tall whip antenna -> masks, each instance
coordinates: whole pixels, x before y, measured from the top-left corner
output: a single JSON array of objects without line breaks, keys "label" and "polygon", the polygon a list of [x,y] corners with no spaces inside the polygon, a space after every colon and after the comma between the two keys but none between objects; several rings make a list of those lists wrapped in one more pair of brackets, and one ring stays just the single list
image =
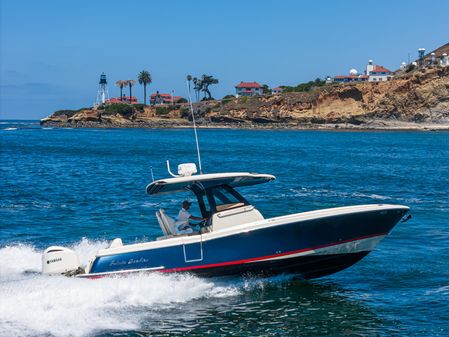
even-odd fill
[{"label": "tall whip antenna", "polygon": [[198,158],[198,162],[200,174],[202,174],[202,169],[200,152],[198,139],[196,126],[195,117],[191,96],[190,87],[190,81],[187,81],[188,95],[190,107],[191,112],[192,116],[194,131],[196,143],[197,154]]}]

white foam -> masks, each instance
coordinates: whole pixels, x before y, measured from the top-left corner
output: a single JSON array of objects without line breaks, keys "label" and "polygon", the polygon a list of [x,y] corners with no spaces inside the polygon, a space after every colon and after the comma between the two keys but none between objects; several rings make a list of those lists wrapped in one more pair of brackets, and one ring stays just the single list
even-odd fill
[{"label": "white foam", "polygon": [[[141,328],[142,324],[148,316],[163,308],[175,307],[182,303],[202,298],[220,298],[234,296],[241,292],[241,287],[228,283],[219,284],[215,281],[202,279],[188,275],[162,275],[157,273],[123,278],[107,278],[95,280],[61,277],[44,276],[39,273],[41,268],[41,252],[29,245],[16,245],[8,247],[0,248],[0,328],[0,336],[52,335],[57,336],[85,336],[100,331],[111,330],[132,330]],[[77,251],[83,264],[87,263],[97,249],[105,247],[108,243],[104,241],[92,241],[84,239],[70,247]]]},{"label": "white foam", "polygon": [[83,267],[87,266],[88,262],[93,258],[98,250],[105,248],[109,246],[109,242],[105,241],[92,241],[84,237],[80,242],[73,245],[69,248],[74,250],[80,258],[80,262]]},{"label": "white foam", "polygon": [[7,279],[16,277],[21,274],[25,272],[40,272],[41,268],[41,255],[33,246],[19,244],[14,246],[7,246],[0,249],[0,281]]}]

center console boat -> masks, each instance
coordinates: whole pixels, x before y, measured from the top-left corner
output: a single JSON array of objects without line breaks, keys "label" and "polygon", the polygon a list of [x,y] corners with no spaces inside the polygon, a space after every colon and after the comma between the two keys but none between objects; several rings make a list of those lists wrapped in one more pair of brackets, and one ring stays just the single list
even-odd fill
[{"label": "center console boat", "polygon": [[167,215],[163,208],[157,211],[156,216],[163,234],[154,241],[124,245],[120,238],[114,239],[109,247],[98,251],[85,269],[81,267],[76,253],[69,249],[57,246],[47,248],[43,255],[43,274],[63,274],[71,276],[92,278],[146,272],[174,273],[187,272],[202,276],[238,275],[243,274],[270,275],[282,273],[295,273],[306,279],[321,277],[334,273],[349,267],[370,253],[379,243],[408,212],[409,208],[401,205],[373,204],[324,209],[267,218],[239,192],[245,187],[275,181],[274,175],[243,172],[196,174],[196,164],[183,164],[178,166],[178,176],[154,181],[147,186],[146,191],[152,197],[189,191],[195,199],[203,218],[207,218],[200,231],[188,235],[176,233],[176,220]]}]

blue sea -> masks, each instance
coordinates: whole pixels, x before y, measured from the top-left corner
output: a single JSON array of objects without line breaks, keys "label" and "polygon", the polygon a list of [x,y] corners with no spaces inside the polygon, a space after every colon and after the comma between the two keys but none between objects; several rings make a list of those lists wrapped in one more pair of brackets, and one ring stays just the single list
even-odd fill
[{"label": "blue sea", "polygon": [[277,178],[275,182],[239,190],[267,217],[343,205],[389,203],[406,205],[411,208],[412,219],[397,226],[370,255],[349,269],[324,278],[306,281],[287,275],[262,279],[237,277],[204,279],[189,275],[152,275],[93,280],[41,276],[41,252],[49,245],[64,245],[76,250],[85,264],[99,248],[105,247],[114,238],[121,237],[125,243],[143,242],[160,236],[161,232],[154,215],[157,209],[165,208],[169,214],[176,214],[187,195],[172,195],[161,198],[145,195],[145,187],[151,180],[151,167],[156,179],[167,177],[165,162],[168,158],[174,168],[179,163],[197,161],[192,129],[61,129],[40,127],[36,121],[0,121],[0,336],[214,336],[449,336],[449,132],[359,132],[199,129],[199,134],[204,172],[247,171],[274,174]]}]

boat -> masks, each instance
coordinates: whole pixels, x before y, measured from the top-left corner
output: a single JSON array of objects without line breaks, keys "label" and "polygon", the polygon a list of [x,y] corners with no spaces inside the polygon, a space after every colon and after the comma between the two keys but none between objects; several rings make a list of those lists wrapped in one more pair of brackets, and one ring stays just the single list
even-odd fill
[{"label": "boat", "polygon": [[177,176],[150,182],[145,191],[152,197],[189,191],[194,197],[203,217],[208,219],[201,224],[201,230],[188,234],[180,234],[176,231],[177,221],[160,208],[155,214],[163,234],[154,241],[124,245],[120,238],[114,239],[108,247],[97,252],[86,268],[82,268],[75,252],[67,248],[55,246],[47,248],[43,255],[43,273],[50,275],[63,275],[92,278],[147,272],[172,273],[188,272],[202,277],[236,275],[256,275],[267,276],[282,273],[293,273],[305,279],[317,278],[335,273],[351,266],[371,252],[391,231],[398,222],[407,220],[408,206],[381,204],[371,204],[323,209],[267,218],[239,192],[242,188],[274,181],[274,175],[243,172],[196,174],[196,164],[179,164]]},{"label": "boat", "polygon": [[185,224],[168,215],[164,209],[156,210],[156,217],[163,235],[152,241],[125,245],[121,238],[114,239],[107,248],[99,250],[85,268],[81,267],[79,258],[73,250],[59,246],[53,246],[46,249],[42,256],[42,273],[48,275],[62,275],[93,279],[110,276],[122,276],[137,273],[157,272],[162,273],[192,273],[203,277],[235,275],[254,275],[267,276],[283,273],[293,273],[305,279],[317,278],[335,273],[351,266],[371,252],[391,231],[398,222],[409,220],[409,207],[400,205],[374,204],[331,208],[267,218],[240,193],[240,189],[274,181],[274,175],[245,172],[203,173],[194,113],[191,99],[189,82],[187,82],[190,107],[195,135],[199,174],[195,163],[178,164],[177,174],[172,173],[168,160],[167,167],[170,178],[154,180],[147,186],[146,191],[152,197],[189,192],[193,196],[204,220],[195,231],[191,226],[189,232],[180,230]]}]

